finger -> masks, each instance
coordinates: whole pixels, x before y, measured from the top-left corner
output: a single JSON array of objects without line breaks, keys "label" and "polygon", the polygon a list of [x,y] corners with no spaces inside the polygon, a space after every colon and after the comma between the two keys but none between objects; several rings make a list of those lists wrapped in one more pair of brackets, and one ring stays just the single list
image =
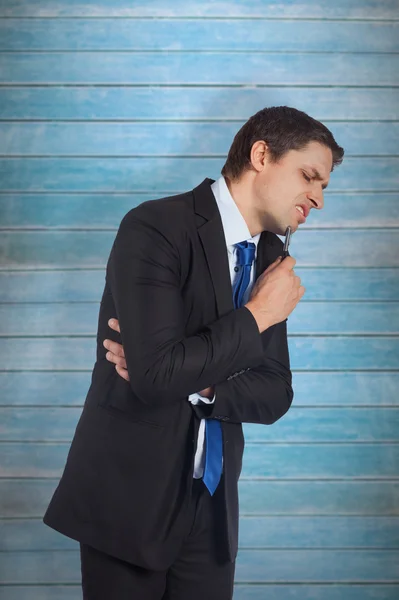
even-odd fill
[{"label": "finger", "polygon": [[281,263],[281,268],[283,268],[291,270],[293,269],[296,263],[296,259],[295,259],[291,256],[287,256]]},{"label": "finger", "polygon": [[130,380],[130,378],[127,369],[121,367],[117,365],[115,367],[119,375],[124,379],[129,382]]},{"label": "finger", "polygon": [[120,357],[116,355],[111,352],[107,352],[106,354],[106,358],[108,361],[113,363],[121,367],[126,369],[127,367],[126,360],[122,357]]},{"label": "finger", "polygon": [[111,318],[108,322],[108,324],[110,327],[112,329],[120,333],[119,321],[115,318]]},{"label": "finger", "polygon": [[118,343],[108,339],[105,339],[103,343],[104,347],[108,350],[113,354],[117,356],[125,357],[124,350],[122,345]]},{"label": "finger", "polygon": [[306,290],[304,286],[300,286],[299,291],[298,289],[300,299],[302,298]]}]

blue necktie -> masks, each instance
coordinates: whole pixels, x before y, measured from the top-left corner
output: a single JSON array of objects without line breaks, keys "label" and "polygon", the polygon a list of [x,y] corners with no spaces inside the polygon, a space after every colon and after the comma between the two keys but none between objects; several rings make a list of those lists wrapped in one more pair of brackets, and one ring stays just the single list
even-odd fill
[{"label": "blue necktie", "polygon": [[[205,466],[203,480],[211,495],[213,495],[219,483],[221,477],[223,465],[223,453],[222,430],[220,421],[213,419],[207,419],[205,423],[206,453]],[[255,257],[255,244],[250,242],[245,241],[235,244],[237,251],[237,258],[236,269],[238,266],[239,272],[233,286],[233,296],[234,308],[242,307],[244,295],[249,283],[252,265]]]}]

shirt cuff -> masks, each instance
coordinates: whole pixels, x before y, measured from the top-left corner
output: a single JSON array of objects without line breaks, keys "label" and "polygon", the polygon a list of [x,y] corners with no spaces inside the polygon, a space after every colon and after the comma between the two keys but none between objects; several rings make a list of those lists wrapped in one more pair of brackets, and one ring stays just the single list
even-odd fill
[{"label": "shirt cuff", "polygon": [[212,399],[203,396],[198,393],[194,393],[189,395],[188,399],[193,405],[197,405],[202,403],[207,404],[213,404],[215,401],[216,395],[215,393]]}]

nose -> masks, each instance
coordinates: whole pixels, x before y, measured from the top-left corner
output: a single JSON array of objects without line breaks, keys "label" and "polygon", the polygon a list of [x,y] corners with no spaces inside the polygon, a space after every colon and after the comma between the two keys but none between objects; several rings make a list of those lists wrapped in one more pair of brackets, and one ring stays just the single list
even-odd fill
[{"label": "nose", "polygon": [[308,198],[313,205],[313,207],[320,210],[324,207],[324,195],[322,189],[318,192],[314,191],[308,194]]}]

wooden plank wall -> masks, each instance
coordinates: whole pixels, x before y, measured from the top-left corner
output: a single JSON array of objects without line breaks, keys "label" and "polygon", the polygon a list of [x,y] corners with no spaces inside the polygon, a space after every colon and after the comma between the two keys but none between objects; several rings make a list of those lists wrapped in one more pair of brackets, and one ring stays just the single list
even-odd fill
[{"label": "wooden plank wall", "polygon": [[289,104],[325,121],[347,151],[345,162],[332,176],[324,212],[314,215],[294,238],[291,248],[308,293],[288,322],[295,390],[293,409],[273,427],[245,426],[247,445],[240,487],[241,507],[240,548],[236,577],[235,600],[393,600],[399,596],[399,277],[399,142],[399,13],[397,0],[283,0],[277,4],[263,0],[134,0],[0,0],[0,209],[1,213],[0,300],[1,343],[0,474],[0,595],[3,600],[73,600],[80,597],[77,545],[42,525],[41,517],[60,474],[88,386],[95,357],[96,323],[106,261],[119,221],[129,209],[147,199],[190,188],[206,176],[217,177],[235,131],[254,112],[267,105]]}]

